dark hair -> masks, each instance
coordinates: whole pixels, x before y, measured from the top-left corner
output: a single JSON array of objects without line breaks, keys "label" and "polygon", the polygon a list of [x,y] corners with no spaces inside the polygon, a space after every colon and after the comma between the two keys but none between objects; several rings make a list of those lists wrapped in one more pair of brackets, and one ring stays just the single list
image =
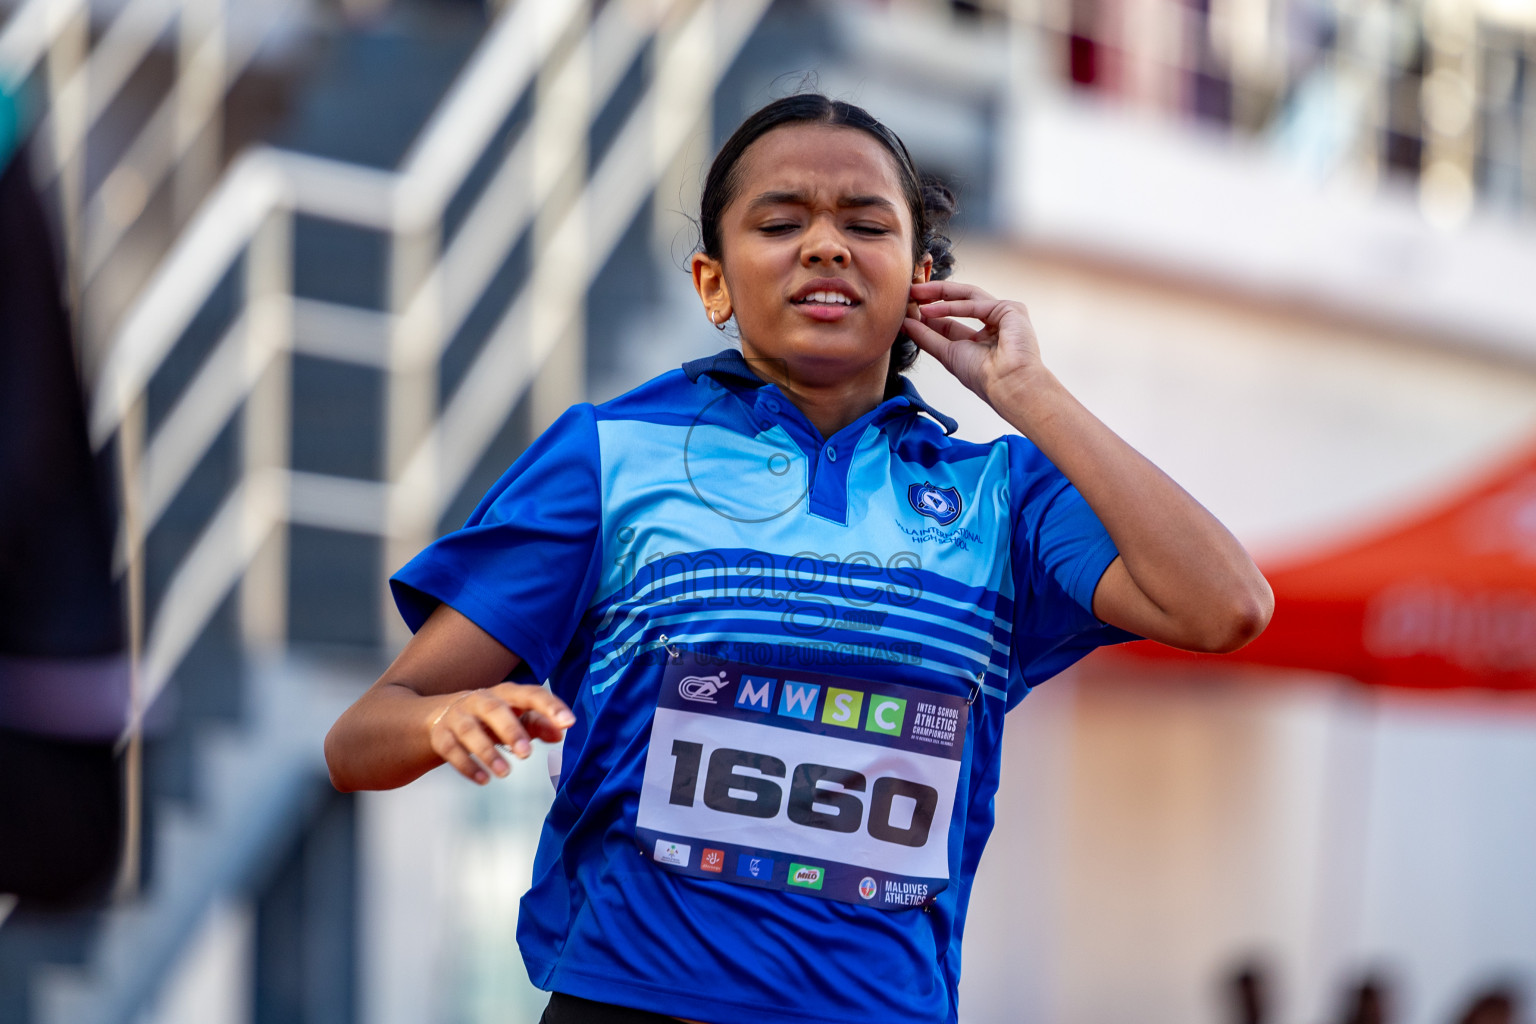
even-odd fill
[{"label": "dark hair", "polygon": [[[938,281],[950,276],[954,263],[950,240],[944,232],[955,209],[955,195],[940,179],[919,173],[905,145],[895,133],[861,107],[812,92],[788,96],[769,103],[746,118],[720,149],[706,177],[700,204],[701,250],[716,261],[722,257],[719,223],[724,211],[735,198],[740,185],[739,160],[752,143],[773,129],[790,124],[809,124],[859,129],[876,139],[893,157],[914,228],[913,260],[920,260],[925,253],[933,257],[931,276]],[[912,366],[920,350],[904,332],[899,334],[893,347],[887,381],[887,395],[895,389],[899,374]]]}]

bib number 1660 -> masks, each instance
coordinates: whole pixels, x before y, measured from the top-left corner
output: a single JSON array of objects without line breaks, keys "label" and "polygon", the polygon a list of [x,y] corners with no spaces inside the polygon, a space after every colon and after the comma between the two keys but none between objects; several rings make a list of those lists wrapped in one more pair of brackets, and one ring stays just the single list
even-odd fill
[{"label": "bib number 1660", "polygon": [[[878,777],[871,788],[864,773],[833,766],[802,762],[789,772],[783,760],[763,753],[723,747],[711,751],[704,779],[702,799],[705,806],[719,812],[763,819],[777,818],[782,808],[792,823],[838,833],[855,833],[862,826],[873,839],[908,847],[925,846],[938,802],[938,792],[930,786],[890,776]],[[670,752],[675,760],[669,803],[692,808],[696,799],[704,744],[674,739]],[[893,824],[893,807],[899,802],[911,811],[909,824]],[[790,778],[787,803],[782,785],[774,779]],[[866,821],[864,801],[858,794],[869,792],[869,813]]]}]

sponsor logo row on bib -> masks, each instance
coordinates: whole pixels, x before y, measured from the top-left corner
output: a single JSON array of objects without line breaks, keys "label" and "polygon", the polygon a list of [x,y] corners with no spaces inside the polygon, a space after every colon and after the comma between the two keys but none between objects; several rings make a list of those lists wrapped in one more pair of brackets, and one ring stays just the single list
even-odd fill
[{"label": "sponsor logo row on bib", "polygon": [[[820,891],[826,878],[825,867],[791,861],[788,865],[785,881],[787,885]],[[765,882],[772,881],[776,862],[772,858],[743,853],[737,856],[735,873],[739,876]],[[691,859],[692,845],[658,838],[654,847],[656,861],[680,867],[689,867]],[[703,847],[698,868],[706,872],[723,873],[726,865],[726,854],[724,850],[711,847]],[[858,895],[866,901],[873,900],[880,890],[874,877],[864,876],[857,887]],[[901,899],[888,892],[886,898],[888,902],[916,903],[927,896],[925,885],[915,899]],[[902,889],[918,889],[905,884]]]},{"label": "sponsor logo row on bib", "polygon": [[[823,702],[821,685],[773,678],[742,674],[734,703],[737,708],[766,714],[775,712],[779,715],[806,721],[815,721],[819,719],[822,723],[852,729],[863,728],[867,731],[896,736],[901,736],[906,717],[907,701],[901,698],[828,686]],[[777,685],[778,699],[776,705],[772,696]]]},{"label": "sponsor logo row on bib", "polygon": [[[776,861],[772,858],[748,854],[738,854],[735,873],[739,876],[762,881],[772,881]],[[692,845],[659,838],[655,843],[654,858],[657,862],[686,868],[690,866]],[[825,870],[818,866],[793,863],[789,865],[788,884],[820,890]],[[723,874],[726,862],[725,850],[705,846],[701,853],[699,868],[707,872]]]}]

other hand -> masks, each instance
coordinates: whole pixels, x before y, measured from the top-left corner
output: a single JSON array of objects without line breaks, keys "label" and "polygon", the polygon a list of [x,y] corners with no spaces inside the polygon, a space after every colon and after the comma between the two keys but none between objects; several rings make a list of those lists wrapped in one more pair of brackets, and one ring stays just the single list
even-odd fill
[{"label": "other hand", "polygon": [[464,776],[482,786],[490,780],[483,765],[500,778],[509,775],[511,768],[496,747],[503,747],[522,760],[531,754],[530,737],[557,743],[576,719],[564,702],[543,687],[503,682],[491,687],[467,691],[454,697],[428,724],[430,748]]},{"label": "other hand", "polygon": [[[1023,303],[995,298],[976,286],[950,280],[914,283],[910,290],[918,315],[904,319],[903,329],[923,351],[929,353],[966,386],[996,408],[1022,400],[1044,370],[1035,332]],[[980,328],[969,327],[959,319],[980,321]]]}]

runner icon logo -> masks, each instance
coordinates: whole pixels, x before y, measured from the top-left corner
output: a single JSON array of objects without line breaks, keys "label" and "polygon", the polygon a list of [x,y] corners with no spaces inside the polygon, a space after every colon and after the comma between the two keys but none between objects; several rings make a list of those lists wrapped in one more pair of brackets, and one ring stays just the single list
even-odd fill
[{"label": "runner icon logo", "polygon": [[678,688],[681,697],[691,701],[716,704],[715,695],[729,684],[726,673],[722,672],[717,675],[703,676],[687,675],[679,681]]},{"label": "runner icon logo", "polygon": [[877,894],[877,883],[872,877],[866,876],[860,882],[858,888],[859,895],[866,900],[872,899]]}]

